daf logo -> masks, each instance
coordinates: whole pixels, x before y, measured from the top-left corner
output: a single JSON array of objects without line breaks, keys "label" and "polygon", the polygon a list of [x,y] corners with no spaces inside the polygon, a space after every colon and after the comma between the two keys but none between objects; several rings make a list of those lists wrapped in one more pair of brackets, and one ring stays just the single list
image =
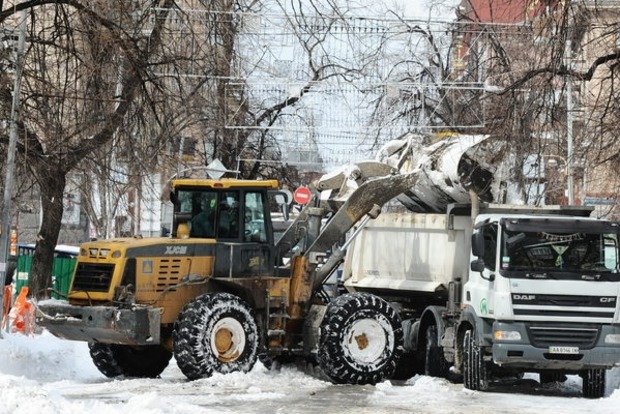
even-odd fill
[{"label": "daf logo", "polygon": [[531,301],[536,299],[536,296],[534,295],[520,294],[513,294],[513,298],[514,300]]},{"label": "daf logo", "polygon": [[616,298],[614,297],[602,297],[599,299],[601,303],[614,303],[616,300]]},{"label": "daf logo", "polygon": [[188,246],[166,246],[166,250],[164,254],[167,255],[185,255],[187,252]]}]

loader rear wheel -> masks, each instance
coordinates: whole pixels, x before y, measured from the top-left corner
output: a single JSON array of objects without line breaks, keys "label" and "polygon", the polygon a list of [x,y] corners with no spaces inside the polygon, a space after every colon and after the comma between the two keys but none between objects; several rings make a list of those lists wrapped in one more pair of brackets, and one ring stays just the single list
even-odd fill
[{"label": "loader rear wheel", "polygon": [[397,313],[385,300],[367,293],[344,294],[333,300],[328,306],[320,330],[320,346],[318,352],[318,362],[323,372],[335,383],[360,384],[375,384],[392,377],[403,351],[403,335],[401,321]]},{"label": "loader rear wheel", "polygon": [[88,344],[90,355],[95,365],[101,373],[110,378],[121,376],[143,378],[154,378],[159,376],[167,366],[173,354],[159,345],[149,346],[134,346],[98,343],[92,342]]},{"label": "loader rear wheel", "polygon": [[236,371],[246,372],[250,371],[256,362],[259,338],[257,325],[249,305],[238,297],[227,293],[209,293],[198,297],[185,306],[174,325],[173,332],[173,344],[174,356],[181,371],[190,379],[196,379],[209,377],[214,373],[228,373]]},{"label": "loader rear wheel", "polygon": [[483,351],[475,340],[474,331],[470,329],[465,332],[463,342],[463,352],[464,356],[463,367],[463,380],[465,388],[473,390],[484,391],[488,389],[489,382],[488,377],[488,367],[483,358]]},{"label": "loader rear wheel", "polygon": [[606,370],[604,369],[587,369],[589,370],[582,371],[580,376],[582,377],[583,383],[582,388],[583,396],[586,398],[601,398],[605,396]]}]

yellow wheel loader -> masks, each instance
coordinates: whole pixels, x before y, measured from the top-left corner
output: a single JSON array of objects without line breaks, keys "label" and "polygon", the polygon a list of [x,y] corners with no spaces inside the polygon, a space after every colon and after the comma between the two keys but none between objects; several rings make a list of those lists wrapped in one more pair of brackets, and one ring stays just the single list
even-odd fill
[{"label": "yellow wheel loader", "polygon": [[[344,254],[338,244],[354,225],[368,214],[377,214],[383,204],[412,186],[415,175],[399,174],[388,165],[370,162],[350,174],[329,178],[315,185],[315,196],[276,241],[271,200],[279,188],[276,180],[257,181],[226,179],[177,179],[170,182],[174,214],[171,236],[158,238],[121,238],[83,243],[67,301],[50,300],[39,303],[37,322],[58,337],[88,342],[92,359],[105,376],[156,377],[164,370],[173,354],[182,372],[190,379],[205,378],[217,372],[250,371],[259,356],[272,360],[300,357],[319,363],[325,374],[337,383],[375,383],[391,376],[402,350],[402,328],[397,312],[382,299],[359,293],[339,297],[335,305],[327,306],[331,298],[323,288],[324,282],[342,261]],[[350,187],[356,187],[340,200],[320,200],[318,193]]]}]

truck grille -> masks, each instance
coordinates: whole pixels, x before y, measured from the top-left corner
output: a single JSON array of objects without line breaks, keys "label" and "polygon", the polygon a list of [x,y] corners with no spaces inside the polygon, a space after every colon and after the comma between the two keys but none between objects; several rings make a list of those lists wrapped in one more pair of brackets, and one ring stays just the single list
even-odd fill
[{"label": "truck grille", "polygon": [[104,292],[109,291],[113,273],[114,271],[114,264],[79,263],[78,263],[72,288],[73,291],[81,291]]},{"label": "truck grille", "polygon": [[615,296],[595,296],[573,295],[561,295],[539,294],[517,293],[513,292],[512,297],[513,308],[515,315],[526,316],[585,318],[605,318],[610,320],[614,317],[617,300]]},{"label": "truck grille", "polygon": [[550,346],[577,346],[581,349],[591,349],[597,341],[599,334],[599,328],[591,325],[567,325],[558,324],[556,325],[536,325],[528,326],[527,330],[532,343],[535,347],[542,348],[546,348]]}]

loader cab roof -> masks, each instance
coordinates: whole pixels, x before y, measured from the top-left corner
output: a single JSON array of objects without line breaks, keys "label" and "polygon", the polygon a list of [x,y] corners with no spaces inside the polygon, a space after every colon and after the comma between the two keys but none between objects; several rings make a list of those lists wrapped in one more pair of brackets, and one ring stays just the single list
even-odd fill
[{"label": "loader cab roof", "polygon": [[249,180],[227,179],[221,179],[217,180],[209,179],[176,179],[171,181],[171,186],[173,190],[186,187],[201,188],[227,189],[230,188],[257,188],[275,189],[279,188],[278,180]]}]

